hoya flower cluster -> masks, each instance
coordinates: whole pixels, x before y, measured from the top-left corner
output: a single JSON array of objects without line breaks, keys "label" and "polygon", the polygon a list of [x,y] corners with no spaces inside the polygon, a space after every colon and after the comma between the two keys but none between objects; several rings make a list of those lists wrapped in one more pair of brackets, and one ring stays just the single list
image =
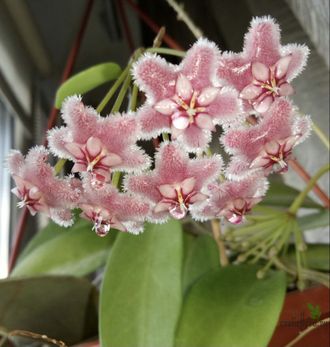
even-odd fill
[{"label": "hoya flower cluster", "polygon": [[[308,54],[307,46],[293,44],[280,46],[280,29],[273,19],[266,17],[254,19],[245,37],[244,48],[241,53],[220,52],[215,44],[205,39],[200,39],[193,45],[179,65],[173,65],[157,55],[146,54],[136,61],[131,72],[139,89],[145,93],[146,101],[135,113],[109,115],[103,118],[92,108],[84,105],[79,95],[67,98],[62,107],[62,117],[65,125],[48,132],[49,150],[41,146],[32,148],[25,158],[16,150],[9,156],[8,165],[17,186],[13,191],[20,198],[19,207],[27,206],[31,213],[44,212],[57,223],[69,227],[73,222],[71,210],[79,207],[82,217],[92,221],[95,232],[104,237],[112,227],[133,233],[141,233],[145,221],[163,223],[171,217],[182,220],[189,212],[193,219],[200,221],[216,218],[225,218],[233,223],[239,223],[247,212],[264,197],[268,186],[267,177],[271,172],[286,172],[293,148],[307,137],[310,131],[310,117],[299,115],[297,109],[288,98],[294,92],[291,82],[304,68]],[[163,133],[170,134],[170,141],[163,141],[156,152],[154,162],[137,144],[137,140],[149,140]],[[56,177],[54,169],[47,162],[50,151],[55,156],[73,162],[72,174],[64,178]],[[219,154],[210,155],[208,149],[217,126],[222,126],[221,144],[229,155],[229,162],[225,165]],[[118,187],[112,183],[113,173],[120,171],[122,176],[122,186]]]}]

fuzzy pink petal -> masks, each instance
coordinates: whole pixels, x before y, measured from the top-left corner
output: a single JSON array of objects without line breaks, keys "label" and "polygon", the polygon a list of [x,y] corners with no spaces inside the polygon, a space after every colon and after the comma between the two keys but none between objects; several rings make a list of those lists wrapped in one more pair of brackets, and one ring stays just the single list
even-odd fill
[{"label": "fuzzy pink petal", "polygon": [[206,158],[198,158],[191,161],[189,167],[189,176],[195,177],[196,181],[194,190],[200,190],[202,186],[207,184],[214,180],[220,176],[223,162],[221,157],[218,155],[213,155],[212,157]]},{"label": "fuzzy pink petal", "polygon": [[177,76],[175,72],[174,67],[169,64],[161,57],[149,54],[146,54],[136,62],[133,67],[133,75],[135,79],[138,86],[146,93],[147,97],[153,99],[151,100],[156,101],[170,97],[174,94],[174,87]]},{"label": "fuzzy pink petal", "polygon": [[67,125],[71,129],[72,137],[75,142],[85,143],[92,134],[96,135],[96,124],[99,117],[98,113],[93,108],[85,106],[81,101],[81,97],[77,96],[71,96],[66,99],[63,103],[62,108],[62,117]]},{"label": "fuzzy pink petal", "polygon": [[136,176],[128,176],[125,181],[125,189],[128,191],[139,194],[139,195],[147,197],[151,201],[155,202],[159,201],[162,197],[160,193],[158,188],[158,184],[157,180],[149,173],[147,174]]},{"label": "fuzzy pink petal", "polygon": [[155,161],[155,166],[157,167],[157,171],[160,176],[161,181],[165,183],[174,182],[181,182],[185,177],[186,179],[187,171],[188,155],[186,152],[182,151],[182,147],[177,143],[164,143],[156,154]]},{"label": "fuzzy pink petal", "polygon": [[256,111],[260,112],[258,113],[263,113],[267,111],[269,109],[273,102],[273,98],[271,96],[267,96],[260,101],[255,103],[254,107]]},{"label": "fuzzy pink petal", "polygon": [[53,221],[57,224],[61,226],[68,227],[73,225],[73,217],[70,209],[51,209],[50,212],[50,216]]},{"label": "fuzzy pink petal", "polygon": [[121,158],[120,156],[121,161],[114,167],[114,169],[128,172],[138,172],[146,169],[149,168],[150,164],[150,157],[140,148],[137,146],[133,145],[128,147],[127,147],[125,151],[121,153]]},{"label": "fuzzy pink petal", "polygon": [[67,159],[71,159],[73,155],[69,153],[66,147],[66,143],[74,141],[72,139],[72,135],[68,128],[66,127],[61,127],[59,128],[54,128],[48,131],[47,136],[48,145],[52,153],[59,157]]},{"label": "fuzzy pink petal", "polygon": [[170,132],[170,126],[171,122],[170,117],[164,115],[158,112],[150,106],[146,105],[138,110],[137,117],[140,123],[141,127],[141,139],[149,139],[153,137],[157,137],[159,135],[163,132]]},{"label": "fuzzy pink petal", "polygon": [[163,202],[161,201],[157,203],[154,209],[154,212],[157,213],[161,212],[168,211],[171,206],[171,204],[169,203]]},{"label": "fuzzy pink petal", "polygon": [[70,153],[71,157],[73,156],[74,158],[79,159],[83,159],[85,156],[83,151],[82,150],[82,146],[76,143],[72,142],[68,143],[67,142],[64,146],[65,150]]},{"label": "fuzzy pink petal", "polygon": [[296,77],[302,72],[305,67],[307,63],[308,56],[310,52],[308,47],[304,45],[292,44],[291,44],[284,46],[282,49],[282,53],[284,56],[289,55],[291,55],[291,60],[287,71],[286,78],[289,82]]},{"label": "fuzzy pink petal", "polygon": [[220,92],[216,98],[206,109],[205,113],[210,114],[218,125],[218,123],[222,124],[226,122],[235,120],[241,112],[241,105],[238,96],[238,92],[231,88],[226,87],[222,88]]},{"label": "fuzzy pink petal", "polygon": [[266,66],[270,66],[274,64],[280,57],[279,53],[280,47],[280,29],[278,24],[270,17],[260,17],[252,20],[250,29],[249,30],[245,37],[244,46],[244,53],[246,58],[258,62],[265,64]]},{"label": "fuzzy pink petal", "polygon": [[187,53],[181,64],[182,68],[182,72],[191,82],[194,88],[198,90],[210,86],[211,79],[215,71],[215,64],[218,58],[219,54],[219,50],[214,43],[202,38],[197,41]]},{"label": "fuzzy pink petal", "polygon": [[6,163],[10,173],[13,174],[19,174],[19,173],[22,168],[24,164],[24,157],[20,152],[16,150],[12,150],[8,156],[7,159]]},{"label": "fuzzy pink petal", "polygon": [[214,125],[211,117],[207,114],[200,113],[195,119],[196,124],[199,128],[204,129],[211,130],[209,131],[215,130],[215,126]]},{"label": "fuzzy pink petal", "polygon": [[191,124],[182,134],[178,139],[179,142],[185,147],[187,151],[192,152],[196,152],[200,150],[205,150],[210,142],[211,140],[211,132],[208,130],[199,128],[199,127],[194,124]]}]

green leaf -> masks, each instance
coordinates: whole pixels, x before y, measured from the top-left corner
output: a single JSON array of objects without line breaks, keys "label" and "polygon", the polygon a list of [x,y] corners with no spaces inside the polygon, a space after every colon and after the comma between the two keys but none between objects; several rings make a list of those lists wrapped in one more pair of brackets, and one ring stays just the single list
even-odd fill
[{"label": "green leaf", "polygon": [[173,346],[174,334],[178,317],[180,313],[182,292],[181,281],[181,271],[183,251],[183,241],[181,225],[178,221],[173,220],[165,224],[157,225],[148,224],[143,234],[137,236],[124,233],[119,234],[108,261],[100,295],[100,338],[102,347],[158,347]]},{"label": "green leaf", "polygon": [[81,220],[70,228],[61,228],[52,224],[47,230],[49,234],[53,233],[57,236],[46,240],[37,234],[37,240],[32,242],[28,250],[16,265],[11,275],[16,277],[19,276],[28,276],[46,274],[71,275],[76,276],[83,276],[96,270],[105,263],[115,238],[114,230],[109,236],[102,238],[98,237],[91,229],[91,224],[87,221]]},{"label": "green leaf", "polygon": [[280,272],[270,272],[265,279],[259,280],[256,277],[257,268],[253,266],[229,266],[225,268],[210,271],[194,284],[185,299],[182,312],[177,331],[176,346],[181,347],[193,346],[198,347],[266,347],[276,326],[283,303],[286,288],[285,275]]},{"label": "green leaf", "polygon": [[68,277],[55,277],[43,277],[23,279],[9,279],[0,281],[0,326],[9,331],[17,329],[30,331],[46,335],[53,338],[65,341],[66,344],[71,344],[79,342],[83,339],[91,337],[97,333],[97,314],[95,302],[96,290],[87,280]]},{"label": "green leaf", "polygon": [[[306,267],[311,269],[323,271],[330,271],[330,259],[329,244],[307,244],[307,250],[303,253],[305,258],[306,263]],[[295,246],[291,245],[288,252],[284,259],[292,264],[296,264],[296,257]]]},{"label": "green leaf", "polygon": [[[283,207],[289,207],[300,192],[300,191],[288,186],[281,182],[276,181],[272,181],[269,189],[265,197],[259,205],[265,205]],[[301,207],[310,208],[322,208],[322,206],[318,204],[309,198],[307,197]]]},{"label": "green leaf", "polygon": [[305,216],[299,217],[297,219],[299,226],[302,230],[310,230],[322,227],[328,226],[329,224],[329,211],[327,208],[316,213],[310,214]]},{"label": "green leaf", "polygon": [[67,80],[61,85],[57,91],[55,101],[55,107],[60,110],[63,100],[67,97],[74,94],[83,94],[105,83],[115,79],[120,76],[121,70],[120,65],[113,63],[102,63],[89,68],[73,76]]},{"label": "green leaf", "polygon": [[184,292],[199,278],[208,271],[219,267],[219,255],[218,248],[213,238],[209,235],[205,234],[194,238],[188,245],[184,262],[183,273],[183,286]]}]

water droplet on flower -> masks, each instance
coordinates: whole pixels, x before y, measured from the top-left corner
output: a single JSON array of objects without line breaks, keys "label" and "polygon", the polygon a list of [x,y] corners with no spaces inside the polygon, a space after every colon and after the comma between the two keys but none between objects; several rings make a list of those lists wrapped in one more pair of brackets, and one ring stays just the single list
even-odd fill
[{"label": "water droplet on flower", "polygon": [[93,229],[97,235],[101,237],[105,237],[109,232],[111,227],[110,224],[102,224],[96,225],[96,222],[93,227]]},{"label": "water droplet on flower", "polygon": [[234,213],[228,218],[228,221],[233,224],[239,224],[243,221],[243,217],[242,215],[238,215]]},{"label": "water droplet on flower", "polygon": [[173,218],[177,219],[181,219],[185,217],[187,213],[188,209],[185,205],[184,203],[180,203],[182,204],[177,204],[172,208],[169,211],[169,212]]}]

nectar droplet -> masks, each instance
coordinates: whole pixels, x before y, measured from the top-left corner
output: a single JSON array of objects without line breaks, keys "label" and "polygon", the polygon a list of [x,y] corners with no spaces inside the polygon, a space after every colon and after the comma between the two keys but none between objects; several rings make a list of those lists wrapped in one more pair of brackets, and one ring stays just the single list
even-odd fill
[{"label": "nectar droplet", "polygon": [[182,204],[177,204],[172,208],[169,211],[169,212],[174,219],[182,219],[186,216],[188,209],[185,205],[184,203],[180,203]]}]

